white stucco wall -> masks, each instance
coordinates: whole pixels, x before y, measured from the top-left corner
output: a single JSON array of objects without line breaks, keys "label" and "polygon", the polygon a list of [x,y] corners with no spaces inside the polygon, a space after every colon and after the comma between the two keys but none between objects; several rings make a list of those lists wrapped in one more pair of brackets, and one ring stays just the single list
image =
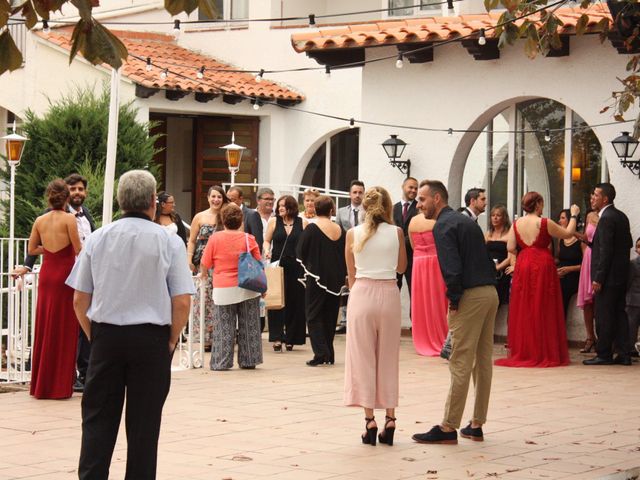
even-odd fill
[{"label": "white stucco wall", "polygon": [[[591,125],[613,121],[611,114],[599,114],[611,93],[619,87],[616,77],[624,74],[627,56],[618,54],[609,43],[600,44],[596,36],[571,38],[571,53],[570,57],[527,59],[520,46],[503,50],[499,60],[477,61],[457,44],[437,48],[433,63],[407,65],[402,69],[395,69],[393,60],[366,65],[363,72],[362,117],[367,120],[419,127],[466,129],[482,128],[489,119],[517,100],[534,97],[550,98],[570,107]],[[449,185],[452,204],[459,199],[465,160],[477,134],[454,133],[452,137],[443,132],[428,132],[380,127],[364,127],[361,131],[361,177],[369,184],[378,183],[389,187],[398,196],[402,174],[389,166],[380,143],[392,133],[396,133],[409,144],[403,157],[412,159],[412,174],[418,178],[437,178]],[[608,162],[611,181],[618,190],[617,205],[629,215],[634,238],[640,235],[640,214],[636,207],[640,192],[639,178],[621,167],[610,142],[621,130],[631,128],[629,123],[594,128]],[[394,54],[393,48],[367,50],[367,59]]]}]

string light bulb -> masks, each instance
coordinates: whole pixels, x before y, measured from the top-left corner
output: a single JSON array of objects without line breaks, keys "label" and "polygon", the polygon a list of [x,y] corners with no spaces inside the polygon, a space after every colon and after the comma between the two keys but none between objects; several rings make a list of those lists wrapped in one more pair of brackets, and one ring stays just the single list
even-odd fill
[{"label": "string light bulb", "polygon": [[180,25],[180,21],[179,19],[175,19],[174,21],[174,25],[173,30],[174,37],[178,38],[179,37],[181,32]]},{"label": "string light bulb", "polygon": [[355,122],[354,118],[350,118],[349,124],[349,128],[351,129],[355,128]]},{"label": "string light bulb", "polygon": [[166,67],[161,73],[160,75],[161,79],[166,80],[168,76],[168,70]]},{"label": "string light bulb", "polygon": [[261,109],[260,108],[263,104],[263,102],[257,99],[255,99],[252,101],[253,105],[253,109],[257,111],[257,110]]},{"label": "string light bulb", "polygon": [[151,57],[147,57],[146,60],[146,64],[145,68],[147,72],[151,72],[153,68],[152,66]]},{"label": "string light bulb", "polygon": [[404,65],[403,56],[402,54],[399,54],[397,60],[395,64],[396,68],[400,69],[403,68]]},{"label": "string light bulb", "polygon": [[265,69],[260,69],[259,73],[255,76],[255,80],[258,84],[259,83],[263,80],[264,70]]},{"label": "string light bulb", "polygon": [[486,45],[487,41],[486,40],[485,33],[485,29],[481,27],[478,40],[478,44],[482,46]]},{"label": "string light bulb", "polygon": [[42,22],[43,27],[42,28],[43,33],[48,34],[49,34],[51,30],[50,29],[48,22],[48,21],[43,19]]},{"label": "string light bulb", "polygon": [[331,69],[329,65],[326,65],[325,68],[325,73],[327,77],[329,77],[331,73]]},{"label": "string light bulb", "polygon": [[196,75],[198,79],[203,79],[204,77],[205,67],[203,66],[198,70]]},{"label": "string light bulb", "polygon": [[452,128],[448,128],[448,129],[447,133],[449,137],[452,137],[453,135],[453,130]]},{"label": "string light bulb", "polygon": [[308,19],[309,17],[309,27],[313,27],[316,25],[315,18],[315,14],[309,14]]},{"label": "string light bulb", "polygon": [[545,133],[544,138],[547,142],[551,140],[550,130],[549,129],[545,129]]}]

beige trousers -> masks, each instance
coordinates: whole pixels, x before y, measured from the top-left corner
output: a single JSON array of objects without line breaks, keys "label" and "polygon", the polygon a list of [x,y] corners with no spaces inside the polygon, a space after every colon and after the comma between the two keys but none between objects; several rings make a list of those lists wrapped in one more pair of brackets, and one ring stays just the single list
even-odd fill
[{"label": "beige trousers", "polygon": [[452,351],[449,361],[451,380],[450,388],[445,407],[443,425],[456,429],[460,427],[461,421],[465,406],[471,376],[473,376],[475,391],[474,411],[472,420],[480,424],[485,424],[491,390],[493,357],[493,341],[495,318],[499,302],[495,286],[482,286],[465,290],[459,305],[458,311],[448,316],[449,327],[452,337]]}]

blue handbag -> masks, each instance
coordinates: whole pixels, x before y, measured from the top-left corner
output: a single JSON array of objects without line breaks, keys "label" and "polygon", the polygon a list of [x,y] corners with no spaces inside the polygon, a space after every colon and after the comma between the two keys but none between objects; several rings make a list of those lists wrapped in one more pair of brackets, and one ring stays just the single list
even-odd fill
[{"label": "blue handbag", "polygon": [[254,258],[249,249],[248,234],[245,233],[246,247],[247,251],[240,254],[238,264],[238,286],[248,290],[260,293],[265,293],[267,290],[267,280],[263,264]]}]

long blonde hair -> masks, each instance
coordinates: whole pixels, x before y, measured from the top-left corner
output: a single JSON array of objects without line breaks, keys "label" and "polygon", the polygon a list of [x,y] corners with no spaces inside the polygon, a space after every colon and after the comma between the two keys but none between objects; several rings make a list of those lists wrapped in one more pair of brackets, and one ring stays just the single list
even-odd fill
[{"label": "long blonde hair", "polygon": [[392,201],[388,191],[384,188],[379,186],[375,186],[369,188],[365,193],[362,205],[365,211],[364,226],[364,234],[360,241],[354,244],[352,252],[357,253],[361,251],[366,243],[376,232],[379,224],[384,223],[393,224],[392,215]]}]

